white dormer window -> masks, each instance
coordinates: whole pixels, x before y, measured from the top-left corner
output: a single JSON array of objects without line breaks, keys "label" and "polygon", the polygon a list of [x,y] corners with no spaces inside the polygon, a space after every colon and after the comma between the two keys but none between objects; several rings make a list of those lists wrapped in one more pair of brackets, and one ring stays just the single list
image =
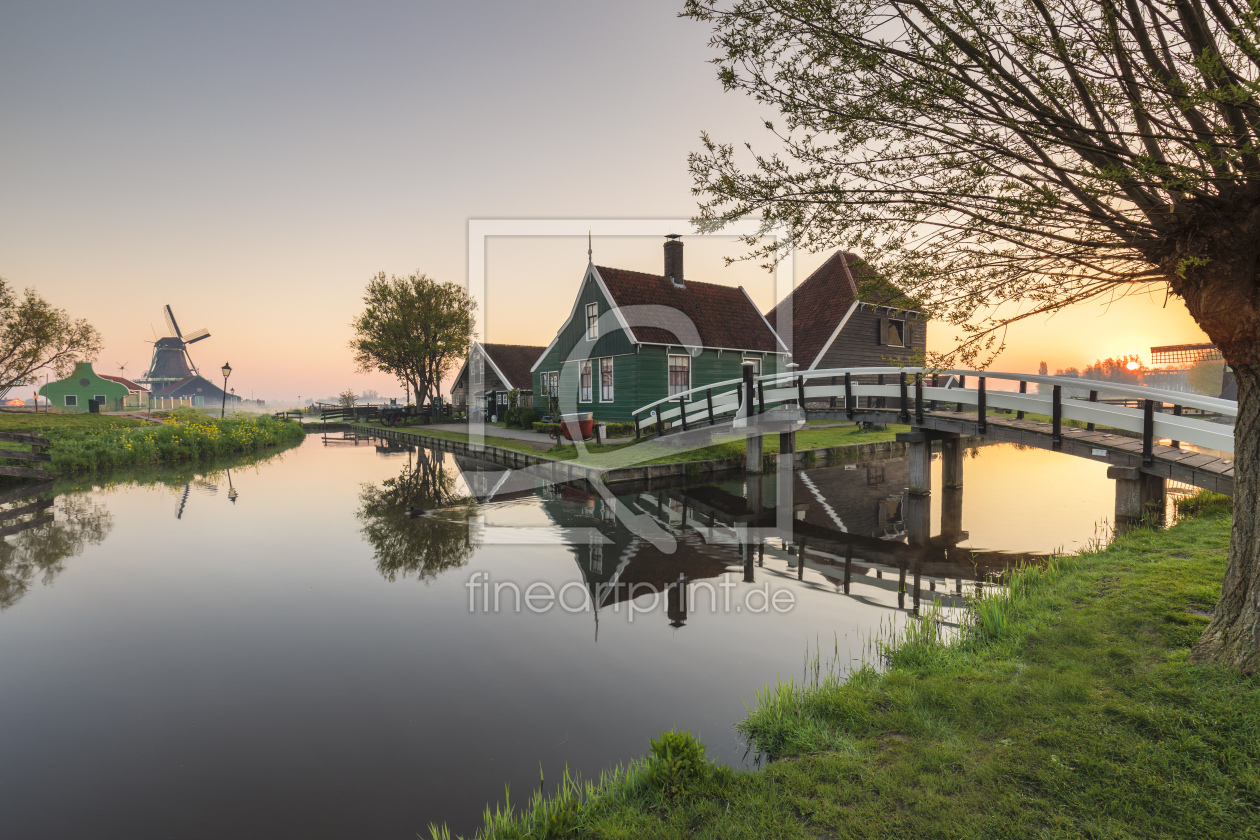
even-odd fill
[{"label": "white dormer window", "polygon": [[598,338],[598,303],[588,303],[586,307],[587,340],[595,340]]}]

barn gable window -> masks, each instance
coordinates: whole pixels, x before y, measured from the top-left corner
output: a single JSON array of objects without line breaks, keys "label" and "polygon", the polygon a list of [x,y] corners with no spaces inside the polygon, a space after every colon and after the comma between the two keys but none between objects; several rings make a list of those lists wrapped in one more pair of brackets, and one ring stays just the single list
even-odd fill
[{"label": "barn gable window", "polygon": [[76,407],[78,404],[77,395],[65,395],[65,406],[70,407]]},{"label": "barn gable window", "polygon": [[903,319],[880,319],[879,326],[879,343],[886,346],[897,347],[908,347],[908,339],[907,322]]},{"label": "barn gable window", "polygon": [[594,340],[598,338],[598,303],[591,303],[586,305],[587,337],[588,340]]}]

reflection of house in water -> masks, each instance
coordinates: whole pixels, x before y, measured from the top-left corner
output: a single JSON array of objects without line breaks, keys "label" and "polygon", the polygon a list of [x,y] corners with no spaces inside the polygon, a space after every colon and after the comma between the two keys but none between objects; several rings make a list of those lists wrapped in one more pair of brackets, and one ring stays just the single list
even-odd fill
[{"label": "reflection of house in water", "polygon": [[[681,575],[697,599],[695,584],[733,572],[747,584],[786,573],[817,588],[819,582],[873,607],[919,609],[922,597],[937,597],[948,607],[962,607],[964,588],[1002,580],[1006,569],[1030,556],[962,548],[962,489],[944,489],[940,494],[940,527],[932,529],[929,498],[907,494],[908,461],[894,456],[855,464],[792,472],[791,514],[780,521],[776,507],[780,475],[750,476],[726,482],[688,486],[684,480],[614,485],[615,497],[607,498],[576,484],[550,485],[524,471],[507,471],[456,455],[466,483],[480,503],[539,495],[545,512],[561,532],[579,566],[585,588],[596,611],[614,609],[640,595],[664,596],[670,622],[678,627],[708,603],[688,604],[679,585]],[[678,542],[672,554],[624,523],[643,517]]]},{"label": "reflection of house in water", "polygon": [[908,459],[897,458],[807,471],[799,470],[795,473],[795,502],[805,502],[805,521],[823,528],[831,527],[843,532],[887,539],[905,539],[904,500],[909,477]]},{"label": "reflection of house in water", "polygon": [[[705,544],[695,532],[678,532],[682,505],[661,494],[620,495],[613,502],[573,485],[562,485],[542,491],[543,508],[556,525],[568,529],[590,529],[589,533],[598,533],[603,539],[591,539],[585,544],[570,543],[595,612],[608,609],[619,610],[621,605],[638,597],[651,594],[665,597],[666,615],[674,627],[686,624],[688,606],[679,586],[680,575],[687,582],[718,578],[737,560],[728,548]],[[624,506],[634,513],[647,515],[676,532],[678,543],[673,554],[666,553],[619,522],[616,507]]]}]

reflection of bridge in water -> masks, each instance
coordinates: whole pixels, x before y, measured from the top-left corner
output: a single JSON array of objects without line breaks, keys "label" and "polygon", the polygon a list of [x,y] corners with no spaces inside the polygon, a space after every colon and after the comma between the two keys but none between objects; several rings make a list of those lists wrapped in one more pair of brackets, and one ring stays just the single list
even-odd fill
[{"label": "reflection of bridge in water", "polygon": [[[734,573],[743,584],[789,577],[883,609],[918,611],[924,599],[938,598],[946,607],[963,607],[967,595],[991,583],[1001,583],[1005,572],[1019,562],[1037,562],[1035,556],[959,547],[969,536],[961,529],[962,490],[946,491],[938,533],[931,535],[929,499],[906,492],[910,463],[903,457],[793,473],[785,512],[777,504],[781,484],[772,476],[750,476],[729,482],[690,487],[681,482],[621,486],[611,499],[577,484],[525,486],[509,472],[469,463],[463,478],[482,502],[540,495],[547,515],[571,537],[565,540],[580,569],[592,604],[603,610],[649,592],[665,596],[670,623],[679,627],[707,604],[689,605],[685,587],[698,591],[697,583]],[[676,541],[672,551],[622,524],[636,516],[647,516]]]}]

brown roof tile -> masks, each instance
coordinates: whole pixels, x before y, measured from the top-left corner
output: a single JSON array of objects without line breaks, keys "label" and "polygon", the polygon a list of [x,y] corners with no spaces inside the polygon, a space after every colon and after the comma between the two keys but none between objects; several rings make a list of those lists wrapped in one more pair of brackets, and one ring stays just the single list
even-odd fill
[{"label": "brown roof tile", "polygon": [[494,364],[507,379],[507,384],[514,388],[529,389],[533,387],[531,368],[546,349],[545,347],[504,344],[484,344],[480,344]]},{"label": "brown roof tile", "polygon": [[635,339],[641,342],[665,344],[692,344],[696,332],[703,346],[767,352],[782,352],[781,348],[756,307],[741,288],[687,280],[684,288],[675,287],[666,276],[605,267],[595,266],[617,305],[622,310],[639,306],[663,307],[649,312],[650,325],[634,325],[634,319],[630,318]]},{"label": "brown roof tile", "polygon": [[838,250],[767,315],[767,320],[777,331],[780,308],[790,301],[792,308],[792,342],[793,360],[806,369],[813,363],[855,299],[874,305],[913,308],[918,306],[894,286],[881,278],[858,256]]}]

